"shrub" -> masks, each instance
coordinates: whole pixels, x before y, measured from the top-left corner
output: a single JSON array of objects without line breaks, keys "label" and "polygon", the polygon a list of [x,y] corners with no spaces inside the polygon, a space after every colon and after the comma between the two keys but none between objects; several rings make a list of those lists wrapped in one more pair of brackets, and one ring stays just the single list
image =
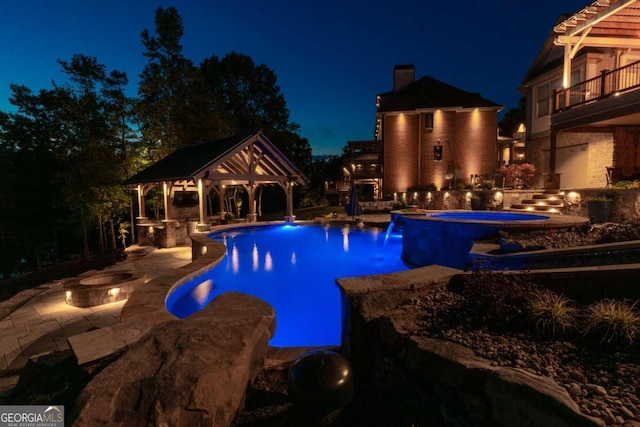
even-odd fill
[{"label": "shrub", "polygon": [[589,197],[587,198],[587,202],[593,202],[608,203],[612,203],[614,199],[605,195],[599,195],[597,196]]},{"label": "shrub", "polygon": [[495,186],[495,181],[493,180],[483,180],[482,184],[481,185],[483,189],[490,190],[494,188]]},{"label": "shrub", "polygon": [[521,325],[525,319],[525,310],[526,302],[539,287],[526,275],[481,271],[476,271],[467,276],[462,291],[465,305],[470,312],[476,315],[481,319],[497,327],[503,326],[508,327]]},{"label": "shrub", "polygon": [[433,191],[437,191],[437,187],[435,183],[429,183],[429,184],[421,186],[415,185],[407,188],[407,192],[420,192]]},{"label": "shrub", "polygon": [[534,165],[529,163],[523,163],[521,164],[512,164],[508,166],[500,171],[501,175],[503,175],[507,182],[511,183],[514,186],[518,186],[522,185],[528,187],[533,183],[536,176],[536,170]]},{"label": "shrub", "polygon": [[627,300],[621,300],[603,299],[597,303],[590,305],[587,309],[587,315],[584,326],[584,335],[594,343],[613,347],[628,346],[635,343],[640,333],[640,316],[635,308],[637,302],[631,303]]},{"label": "shrub", "polygon": [[613,188],[622,189],[631,189],[640,188],[640,180],[628,181],[630,180],[622,180],[624,181],[619,181],[613,184],[612,186]]},{"label": "shrub", "polygon": [[576,327],[576,316],[577,310],[572,306],[572,302],[563,296],[547,290],[542,290],[531,295],[527,303],[527,315],[529,323],[537,335],[549,338],[559,338],[566,335]]}]

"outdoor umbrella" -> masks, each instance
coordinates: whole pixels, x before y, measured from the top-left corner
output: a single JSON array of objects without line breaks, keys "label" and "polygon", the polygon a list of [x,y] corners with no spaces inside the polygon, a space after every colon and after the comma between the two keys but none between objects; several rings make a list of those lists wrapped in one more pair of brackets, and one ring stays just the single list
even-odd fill
[{"label": "outdoor umbrella", "polygon": [[349,201],[346,207],[346,211],[347,215],[353,217],[354,219],[362,213],[362,210],[358,200],[356,185],[352,183],[351,190],[350,194]]}]

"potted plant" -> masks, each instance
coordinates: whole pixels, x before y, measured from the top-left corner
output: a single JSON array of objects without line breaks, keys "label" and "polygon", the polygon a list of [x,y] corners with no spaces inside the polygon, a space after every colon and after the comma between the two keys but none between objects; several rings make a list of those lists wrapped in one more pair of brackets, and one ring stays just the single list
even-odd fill
[{"label": "potted plant", "polygon": [[601,196],[597,196],[593,197],[587,199],[588,207],[588,214],[591,222],[596,223],[603,223],[608,221],[610,216],[613,199],[605,195]]}]

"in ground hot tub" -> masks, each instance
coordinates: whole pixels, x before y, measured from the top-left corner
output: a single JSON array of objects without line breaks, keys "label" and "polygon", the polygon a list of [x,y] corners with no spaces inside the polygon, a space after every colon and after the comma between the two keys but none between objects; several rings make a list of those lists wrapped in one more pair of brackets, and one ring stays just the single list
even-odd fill
[{"label": "in ground hot tub", "polygon": [[118,301],[127,299],[132,292],[146,282],[146,275],[129,271],[109,271],[107,272],[101,272],[87,276],[70,279],[65,280],[64,286],[66,303],[78,307],[89,307]]},{"label": "in ground hot tub", "polygon": [[493,211],[432,211],[423,215],[397,214],[400,218],[393,217],[395,221],[401,220],[403,233],[402,260],[417,266],[423,266],[435,264],[461,269],[465,269],[469,266],[470,260],[469,253],[475,240],[479,240],[497,236],[501,230],[512,232],[516,231],[548,229],[557,229],[581,226],[589,222],[588,218],[551,214],[546,215],[515,212]]}]

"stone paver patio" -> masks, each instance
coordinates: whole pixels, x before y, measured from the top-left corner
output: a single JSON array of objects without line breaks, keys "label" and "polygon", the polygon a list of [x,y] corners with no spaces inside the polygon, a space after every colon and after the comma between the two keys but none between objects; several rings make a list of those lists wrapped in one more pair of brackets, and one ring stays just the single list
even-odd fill
[{"label": "stone paver patio", "polygon": [[[126,301],[122,301],[85,308],[79,308],[66,304],[63,280],[45,284],[33,289],[22,292],[11,299],[0,303],[0,392],[12,387],[17,380],[17,375],[10,375],[14,372],[18,373],[30,359],[58,351],[71,350],[69,338],[94,330],[114,325],[120,321],[120,313]],[[147,254],[138,260],[118,263],[106,270],[130,270],[146,275],[148,281],[181,267],[191,262],[191,246],[158,249],[146,248]],[[128,250],[140,250],[139,246],[131,246]]]}]

